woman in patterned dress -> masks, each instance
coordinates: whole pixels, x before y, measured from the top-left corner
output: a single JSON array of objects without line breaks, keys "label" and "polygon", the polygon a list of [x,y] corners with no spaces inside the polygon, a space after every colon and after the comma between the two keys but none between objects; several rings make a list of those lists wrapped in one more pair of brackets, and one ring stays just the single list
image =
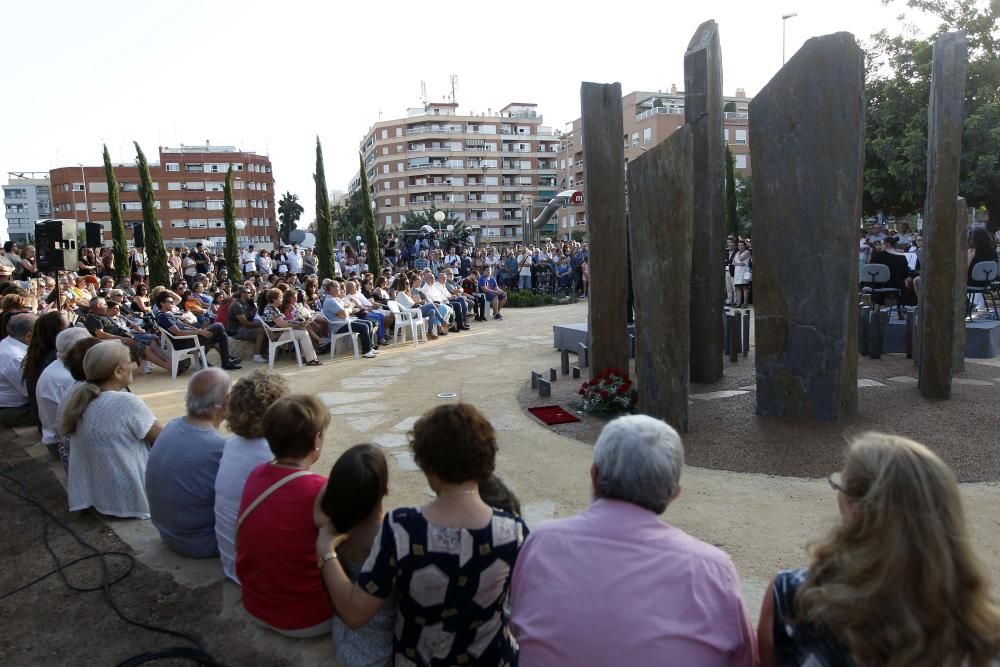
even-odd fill
[{"label": "woman in patterned dress", "polygon": [[762,667],[813,666],[947,667],[996,665],[1000,650],[1000,609],[992,595],[987,574],[973,553],[957,483],[952,471],[926,447],[905,438],[869,432],[854,441],[848,449],[844,471],[829,477],[843,520],[814,550],[810,567],[779,572],[765,595],[757,633]]},{"label": "woman in patterned dress", "polygon": [[390,596],[398,606],[393,642],[396,666],[517,665],[517,648],[510,634],[505,606],[509,591],[510,577],[528,529],[521,519],[507,512],[491,508],[479,496],[478,483],[492,475],[497,448],[493,428],[478,410],[467,404],[443,405],[424,415],[415,425],[411,439],[414,457],[437,496],[423,507],[402,507],[387,514],[355,583],[350,580],[337,556],[336,548],[349,538],[322,520],[317,543],[320,567],[338,615],[352,629],[366,624],[381,608]]}]

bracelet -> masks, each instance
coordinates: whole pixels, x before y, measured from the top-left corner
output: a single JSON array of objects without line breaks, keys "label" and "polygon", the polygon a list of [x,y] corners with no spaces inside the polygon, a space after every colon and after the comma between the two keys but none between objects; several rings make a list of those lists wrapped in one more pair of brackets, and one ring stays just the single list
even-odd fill
[{"label": "bracelet", "polygon": [[332,550],[318,557],[318,566],[321,571],[326,563],[332,560],[337,560],[337,555],[335,550]]}]

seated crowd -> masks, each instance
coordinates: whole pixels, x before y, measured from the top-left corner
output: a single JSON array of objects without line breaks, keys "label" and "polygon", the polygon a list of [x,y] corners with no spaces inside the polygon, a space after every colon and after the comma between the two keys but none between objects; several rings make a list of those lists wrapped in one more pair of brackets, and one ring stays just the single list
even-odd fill
[{"label": "seated crowd", "polygon": [[[88,507],[112,516],[151,518],[167,548],[187,558],[219,558],[224,574],[242,587],[243,607],[257,625],[292,638],[331,636],[340,665],[751,665],[991,665],[1000,652],[1000,609],[973,551],[956,478],[928,448],[904,438],[874,433],[857,436],[848,448],[843,469],[828,479],[841,521],[813,546],[809,565],[777,573],[764,596],[758,627],[754,631],[735,567],[727,553],[659,519],[680,494],[684,452],[678,433],[661,421],[642,415],[618,418],[605,426],[594,447],[589,483],[593,502],[584,512],[527,530],[517,498],[495,474],[497,444],[493,426],[474,406],[460,403],[438,406],[417,420],[410,435],[411,452],[435,497],[420,507],[388,508],[390,487],[387,457],[377,445],[349,446],[326,473],[314,469],[328,440],[329,410],[313,396],[291,394],[284,377],[259,369],[230,385],[229,374],[211,367],[193,374],[187,386],[186,414],[161,426],[139,398],[125,391],[132,379],[129,349],[115,341],[69,340],[69,329],[55,336],[56,363],[81,366],[86,379],[75,382],[60,369],[55,380],[69,391],[56,428],[69,439],[69,504],[74,511]],[[233,435],[219,433],[224,422]]]}]

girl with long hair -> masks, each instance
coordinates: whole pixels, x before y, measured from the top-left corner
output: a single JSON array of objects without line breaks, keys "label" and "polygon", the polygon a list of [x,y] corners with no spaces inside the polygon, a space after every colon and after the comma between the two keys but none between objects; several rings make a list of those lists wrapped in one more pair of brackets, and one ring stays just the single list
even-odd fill
[{"label": "girl with long hair", "polygon": [[951,470],[927,448],[906,438],[870,432],[855,439],[848,449],[843,472],[831,475],[829,482],[836,496],[843,522],[813,548],[810,567],[780,572],[766,592],[757,633],[762,667],[814,664],[829,667],[852,665],[890,667],[978,667],[990,665],[1000,653],[1000,609],[992,595],[986,572],[973,552],[957,482]]},{"label": "girl with long hair", "polygon": [[56,359],[56,338],[61,331],[67,327],[67,321],[60,311],[52,311],[40,316],[36,319],[32,332],[32,336],[25,356],[22,362],[22,373],[29,397],[29,404],[34,415],[38,419],[38,405],[36,395],[37,383],[44,369]]}]

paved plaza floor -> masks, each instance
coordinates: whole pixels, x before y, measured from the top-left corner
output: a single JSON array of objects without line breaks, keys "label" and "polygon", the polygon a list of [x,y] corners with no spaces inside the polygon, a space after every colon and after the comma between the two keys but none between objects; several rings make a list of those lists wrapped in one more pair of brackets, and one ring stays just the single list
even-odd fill
[{"label": "paved plaza floor", "polygon": [[[317,368],[298,368],[285,356],[275,370],[289,377],[293,392],[317,395],[330,409],[333,419],[315,472],[327,473],[338,455],[352,445],[368,441],[384,447],[391,460],[389,507],[426,503],[431,493],[407,448],[407,432],[420,414],[444,401],[460,400],[474,404],[489,417],[497,431],[499,447],[498,472],[520,497],[529,525],[574,514],[587,506],[593,436],[601,426],[588,417],[573,432],[545,426],[525,411],[525,404],[537,404],[526,387],[530,371],[559,366],[559,354],[552,347],[552,325],[586,320],[586,302],[572,305],[506,311],[506,320],[477,324],[471,332],[456,333],[417,347],[401,344],[384,348],[377,358],[357,360],[345,353]],[[778,570],[807,563],[806,544],[822,537],[838,518],[834,494],[823,477],[837,469],[838,457],[824,452],[821,465],[800,467],[809,473],[786,477],[767,473],[767,462],[782,458],[779,452],[765,456],[733,456],[733,447],[756,449],[776,427],[761,427],[752,415],[752,360],[727,366],[727,379],[714,386],[693,386],[691,457],[709,467],[687,466],[683,472],[681,496],[663,514],[663,519],[730,553],[740,573],[751,614],[756,618],[767,582]],[[149,521],[117,521],[89,528],[104,531],[111,546],[119,538],[132,548],[162,597],[167,592],[202,605],[202,624],[189,614],[183,617],[197,631],[214,633],[208,647],[226,662],[230,653],[275,656],[275,664],[331,664],[333,648],[329,640],[290,641],[253,627],[239,605],[239,587],[225,581],[216,560],[192,561],[167,553]],[[976,548],[996,582],[1000,582],[1000,484],[990,481],[961,484]],[[185,379],[172,380],[159,369],[138,378],[132,389],[143,398],[163,423],[184,413]],[[946,411],[964,401],[979,405],[979,399],[961,391],[1000,394],[1000,364],[982,364],[976,383],[959,386],[955,401],[939,409]],[[983,438],[978,446],[995,454],[998,448],[996,399],[975,408],[971,417]],[[891,375],[860,386],[861,400],[877,400],[870,391],[915,392],[911,382],[897,378],[913,376],[886,366]],[[50,568],[39,541],[34,560],[20,553],[25,566],[16,579],[5,576],[4,591]],[[38,656],[14,638],[0,643],[3,664],[32,664]],[[28,433],[23,433],[15,444],[49,467],[49,476],[62,474]],[[577,383],[559,376],[550,401],[570,408]],[[891,422],[874,418],[871,423],[823,427],[841,437],[862,427],[890,430]],[[92,593],[90,614],[112,619],[100,627],[121,632],[123,627]],[[777,436],[774,441],[796,449],[784,458],[808,461],[810,441],[792,442]],[[43,615],[44,597],[31,604],[21,599],[16,613]],[[114,589],[124,599],[149,593],[131,588],[128,579]],[[248,362],[232,376],[241,377],[259,366]],[[57,593],[65,606],[77,594]],[[62,585],[53,578],[49,590],[56,592]],[[10,442],[4,444],[3,455],[11,457]],[[171,626],[172,617],[160,617],[158,622]],[[134,611],[140,616],[149,609],[140,605]],[[868,378],[866,364],[859,377]],[[740,440],[750,430],[754,438]]]}]

